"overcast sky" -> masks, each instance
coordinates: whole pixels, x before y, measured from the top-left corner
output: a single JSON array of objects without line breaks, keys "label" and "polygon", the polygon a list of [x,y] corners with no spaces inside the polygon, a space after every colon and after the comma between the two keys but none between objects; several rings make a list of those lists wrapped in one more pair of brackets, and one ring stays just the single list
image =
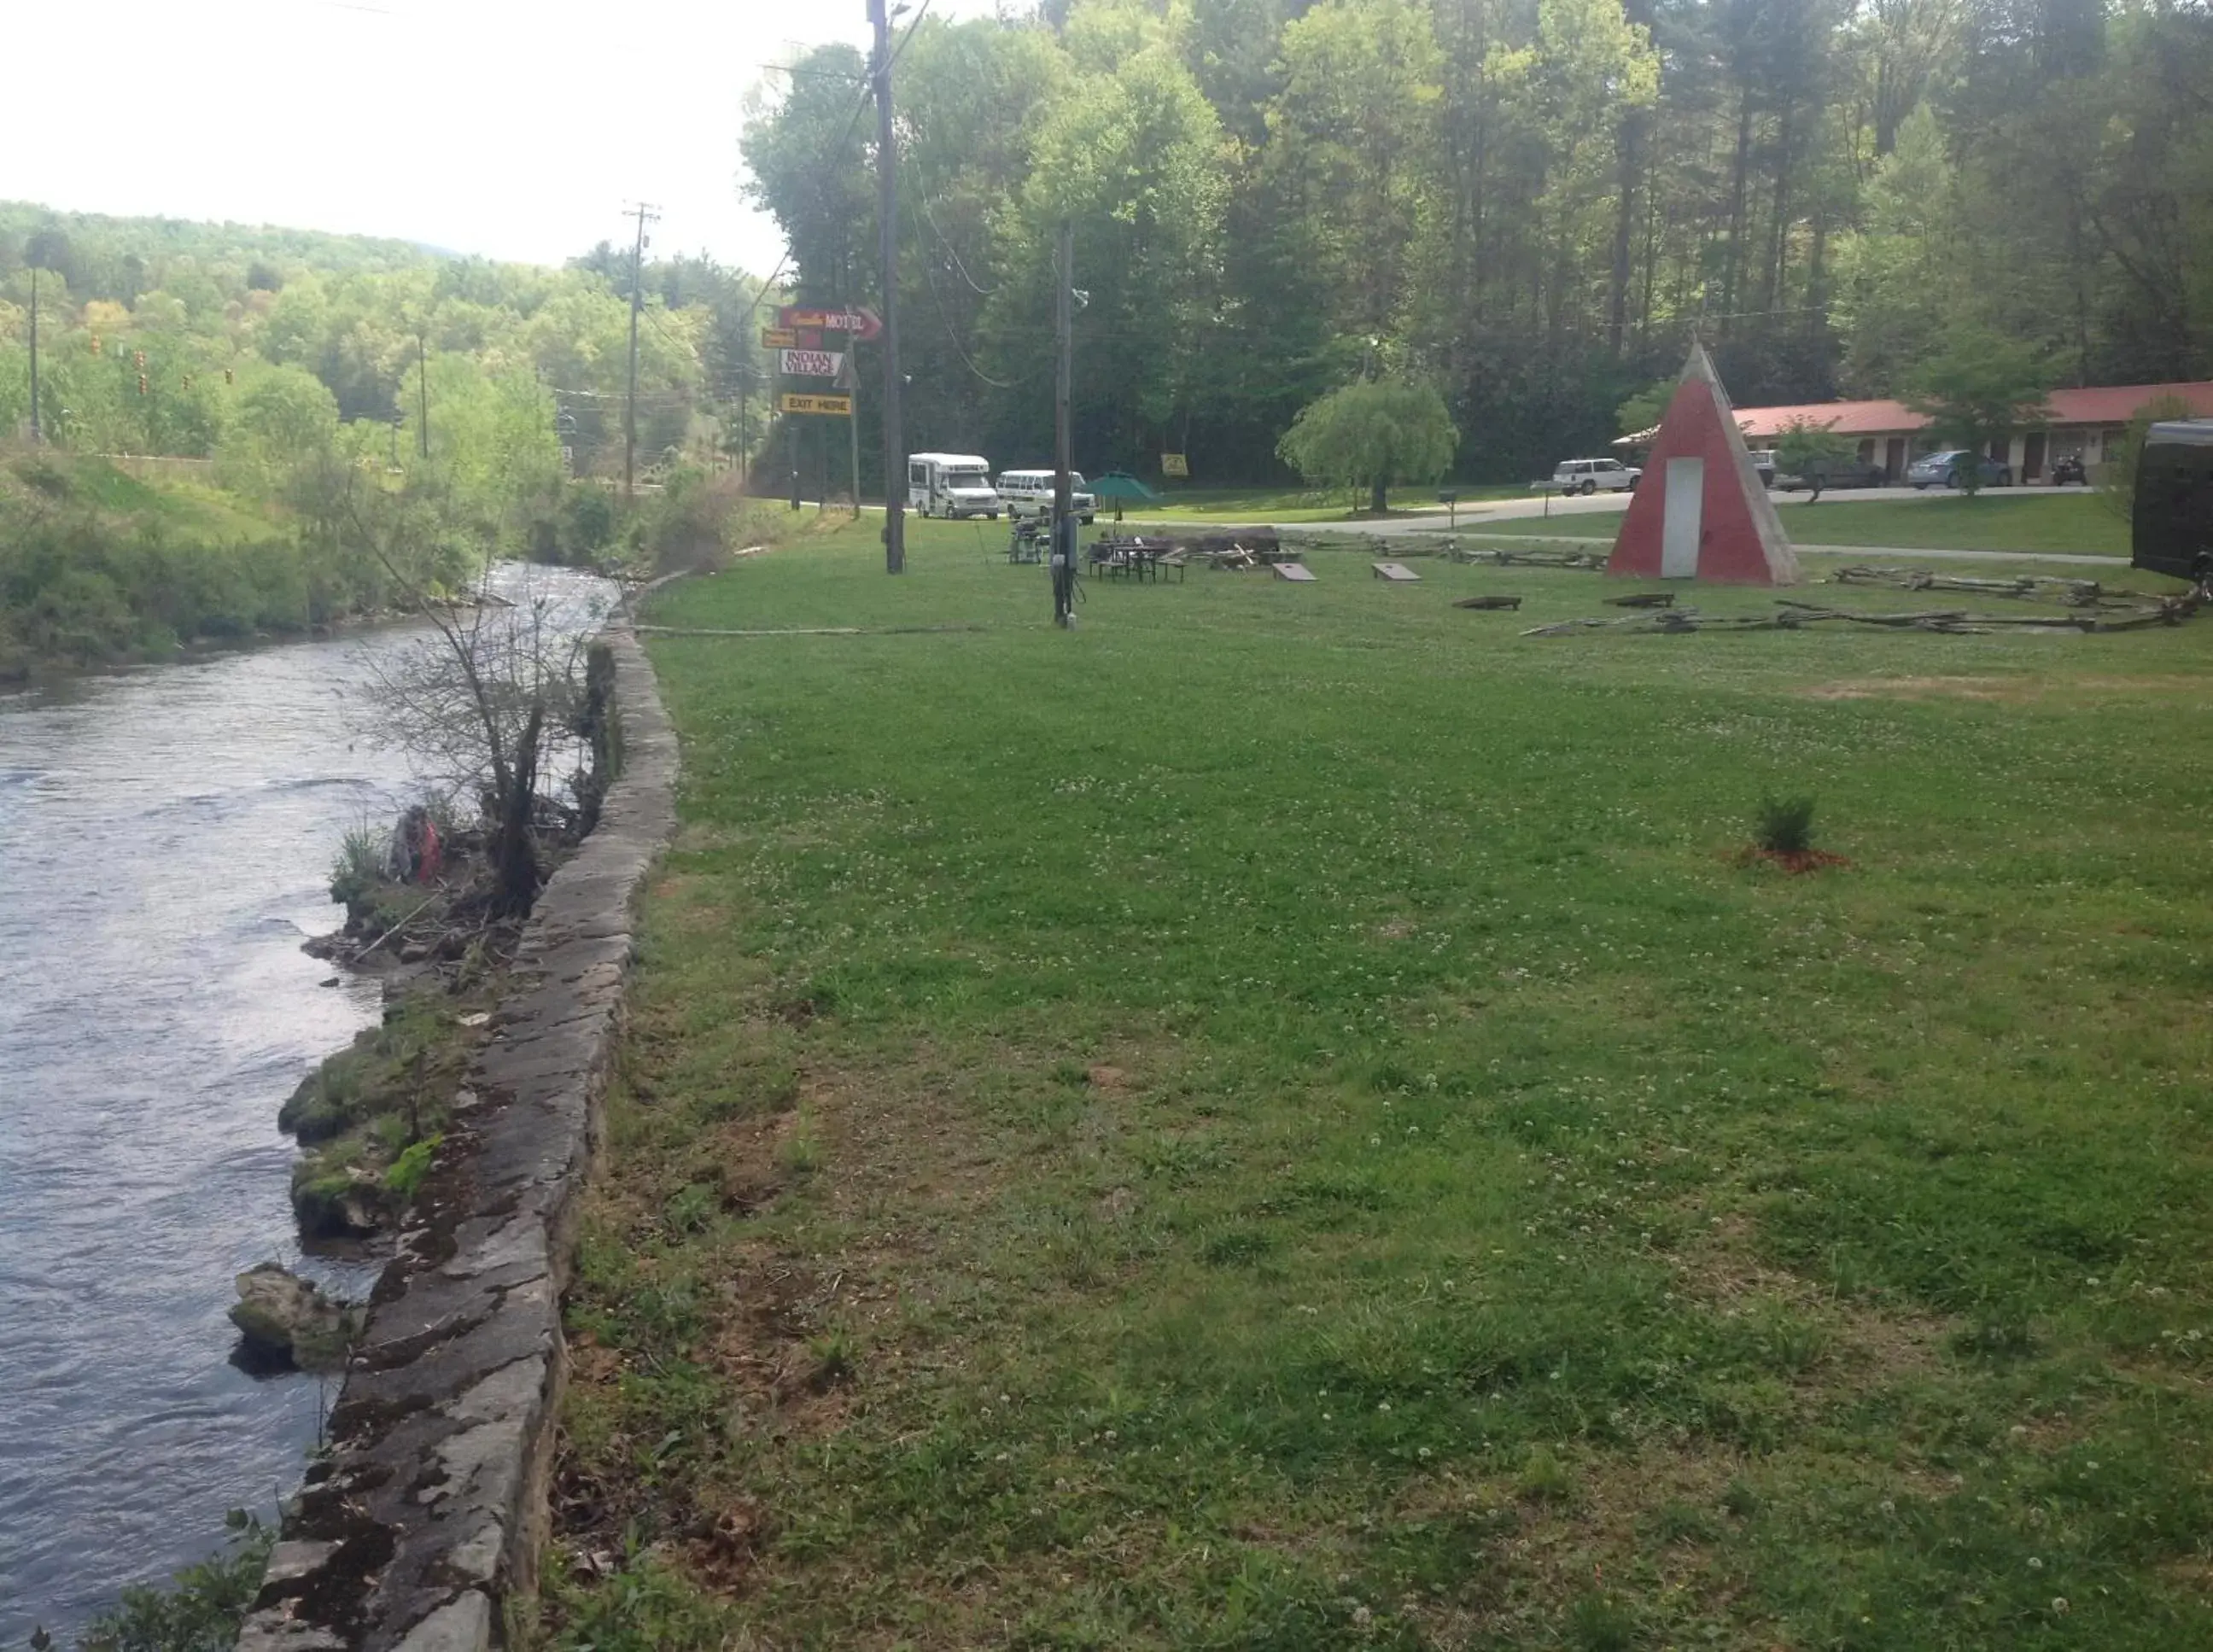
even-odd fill
[{"label": "overcast sky", "polygon": [[[705,252],[765,276],[783,252],[775,225],[740,202],[736,141],[746,93],[802,43],[868,40],[864,0],[660,0],[628,5],[575,0],[107,0],[96,7],[6,4],[6,143],[0,146],[0,196],[79,211],[250,222],[390,236],[503,259],[554,264],[602,239],[626,240],[623,204],[640,198],[661,205],[655,252]],[[992,0],[932,0],[932,15],[990,15]]]}]

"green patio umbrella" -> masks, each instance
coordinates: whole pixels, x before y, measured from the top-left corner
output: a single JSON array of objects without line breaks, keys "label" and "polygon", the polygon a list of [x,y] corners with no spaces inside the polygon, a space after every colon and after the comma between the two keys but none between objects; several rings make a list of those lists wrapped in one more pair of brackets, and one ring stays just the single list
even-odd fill
[{"label": "green patio umbrella", "polygon": [[1125,502],[1158,503],[1160,496],[1137,478],[1125,472],[1118,470],[1107,472],[1092,480],[1088,486],[1095,499],[1113,501],[1116,522],[1122,521]]}]

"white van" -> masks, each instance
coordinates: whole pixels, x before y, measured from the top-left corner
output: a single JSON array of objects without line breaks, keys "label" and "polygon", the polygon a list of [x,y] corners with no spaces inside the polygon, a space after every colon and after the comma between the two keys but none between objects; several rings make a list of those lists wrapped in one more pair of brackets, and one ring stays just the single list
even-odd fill
[{"label": "white van", "polygon": [[938,453],[909,454],[909,508],[923,515],[956,519],[980,515],[996,520],[1003,507],[1000,497],[991,485],[988,462],[979,455]]},{"label": "white van", "polygon": [[[996,485],[1011,518],[1032,515],[1049,517],[1053,505],[1055,471],[1048,469],[1010,471],[1000,474]],[[1086,490],[1086,480],[1080,472],[1070,471],[1071,507],[1082,523],[1088,525],[1094,521],[1096,505],[1095,497]]]}]

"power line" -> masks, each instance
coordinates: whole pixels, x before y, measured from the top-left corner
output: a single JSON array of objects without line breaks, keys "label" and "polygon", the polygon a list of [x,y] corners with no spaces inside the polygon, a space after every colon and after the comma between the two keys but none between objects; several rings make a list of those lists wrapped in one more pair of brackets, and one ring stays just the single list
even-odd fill
[{"label": "power line", "polygon": [[974,363],[960,343],[929,268],[929,263],[925,261],[923,267],[925,278],[948,342],[969,371],[985,383],[997,388],[1011,389],[1018,387],[1018,381],[1001,381],[985,373]]},{"label": "power line", "polygon": [[924,220],[950,258],[954,267],[971,289],[980,296],[992,296],[997,289],[986,290],[978,285],[966,267],[958,253],[936,223],[931,212],[926,184],[920,180],[918,166],[918,198]]},{"label": "power line", "polygon": [[638,320],[643,306],[642,274],[646,223],[649,219],[657,222],[660,215],[651,204],[641,202],[625,207],[625,215],[635,214],[636,220],[628,346],[628,399],[626,403],[625,439],[624,491],[625,501],[632,499],[636,430],[635,412],[638,338]]}]

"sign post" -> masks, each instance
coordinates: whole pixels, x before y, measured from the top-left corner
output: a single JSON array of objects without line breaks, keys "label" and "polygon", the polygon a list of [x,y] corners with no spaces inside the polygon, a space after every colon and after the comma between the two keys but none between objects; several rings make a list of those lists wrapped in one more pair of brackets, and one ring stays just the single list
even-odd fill
[{"label": "sign post", "polygon": [[[777,401],[778,411],[789,416],[841,417],[848,421],[854,515],[860,512],[857,421],[854,394],[853,346],[878,338],[886,331],[878,313],[867,306],[814,307],[791,304],[777,309],[775,326],[760,329],[761,348],[777,351],[777,370],[783,382]],[[798,499],[797,435],[794,425],[793,499]],[[891,502],[890,489],[901,479],[887,478],[887,507]],[[843,333],[843,341],[826,339],[825,333]],[[824,348],[826,344],[840,342],[844,348]]]}]

